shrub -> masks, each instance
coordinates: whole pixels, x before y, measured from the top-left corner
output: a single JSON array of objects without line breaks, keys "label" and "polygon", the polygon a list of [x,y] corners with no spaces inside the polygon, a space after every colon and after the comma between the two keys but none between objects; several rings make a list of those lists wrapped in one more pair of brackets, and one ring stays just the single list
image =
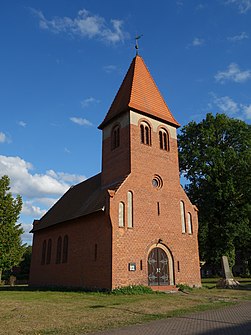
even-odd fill
[{"label": "shrub", "polygon": [[126,295],[147,294],[151,294],[155,293],[151,288],[146,286],[140,285],[129,285],[131,286],[120,287],[115,289],[111,291],[111,294],[120,295],[124,294]]},{"label": "shrub", "polygon": [[179,290],[180,291],[184,292],[185,291],[192,291],[192,288],[189,286],[185,284],[178,284],[176,285]]}]

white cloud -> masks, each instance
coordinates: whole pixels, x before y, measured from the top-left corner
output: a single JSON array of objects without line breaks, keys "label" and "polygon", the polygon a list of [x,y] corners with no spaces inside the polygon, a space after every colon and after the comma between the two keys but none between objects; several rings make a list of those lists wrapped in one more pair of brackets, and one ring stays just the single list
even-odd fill
[{"label": "white cloud", "polygon": [[123,41],[130,35],[122,29],[123,24],[123,20],[111,19],[109,25],[103,17],[91,13],[85,9],[79,10],[75,18],[65,17],[55,17],[50,20],[46,18],[42,12],[34,9],[32,11],[39,19],[39,25],[41,29],[52,31],[54,33],[66,33],[72,36],[77,36],[90,38],[97,38],[114,44]]},{"label": "white cloud", "polygon": [[249,35],[245,32],[240,33],[239,35],[231,36],[233,37],[228,37],[228,40],[232,42],[236,42],[246,39],[250,38],[249,37]]},{"label": "white cloud", "polygon": [[247,106],[245,105],[241,105],[242,109],[243,107],[244,115],[245,119],[250,120],[251,120],[251,104]]},{"label": "white cloud", "polygon": [[103,69],[106,73],[110,73],[116,71],[117,69],[118,68],[114,65],[107,65],[103,67]]},{"label": "white cloud", "polygon": [[210,109],[215,107],[217,108],[217,112],[224,113],[231,117],[237,118],[245,121],[246,120],[250,120],[251,118],[251,103],[250,105],[246,105],[239,103],[238,103],[228,96],[219,97],[215,94],[214,93],[210,93],[211,97],[212,97],[212,101],[209,105]]},{"label": "white cloud", "polygon": [[84,108],[88,107],[89,105],[95,103],[99,103],[99,100],[98,100],[93,97],[89,97],[87,98],[82,101],[81,102],[81,106]]},{"label": "white cloud", "polygon": [[229,4],[233,4],[237,5],[238,8],[240,13],[243,14],[244,14],[249,10],[251,9],[251,0],[228,0],[224,3]]},{"label": "white cloud", "polygon": [[70,119],[72,122],[82,126],[92,126],[92,123],[86,119],[84,118],[75,117],[71,117]]},{"label": "white cloud", "polygon": [[233,99],[228,96],[218,97],[214,94],[212,94],[213,100],[214,105],[215,105],[219,108],[220,112],[222,112],[232,116],[236,115],[239,111],[240,109],[238,105]]},{"label": "white cloud", "polygon": [[21,195],[23,202],[23,206],[20,218],[20,220],[25,231],[22,237],[23,242],[31,243],[31,235],[29,232],[32,228],[31,224],[35,218],[37,219],[41,218],[52,205],[69,189],[72,184],[78,183],[86,179],[84,176],[62,172],[56,172],[53,170],[49,170],[44,174],[32,174],[33,167],[31,163],[27,162],[19,157],[9,157],[0,155],[0,177],[7,174],[10,178],[11,184],[11,191],[14,195],[19,194]]},{"label": "white cloud", "polygon": [[193,39],[192,46],[199,46],[203,44],[204,44],[204,40],[202,38],[198,38],[196,37]]},{"label": "white cloud", "polygon": [[207,6],[207,4],[202,3],[204,4],[201,3],[199,4],[194,8],[197,10],[202,10],[206,8]]},{"label": "white cloud", "polygon": [[69,182],[78,182],[86,178],[83,176],[72,175],[61,172],[55,172],[52,170],[47,171],[45,174],[32,174],[31,172],[33,168],[32,164],[24,160],[19,157],[12,157],[4,156],[0,155],[0,175],[8,175],[11,180],[11,189],[14,194],[19,194],[26,197],[30,198],[37,197],[44,195],[59,196],[66,192],[70,186]]},{"label": "white cloud", "polygon": [[25,201],[23,202],[22,215],[29,216],[36,218],[39,218],[43,216],[46,212],[46,210],[45,209],[41,209],[39,206],[35,206],[33,203],[33,201]]},{"label": "white cloud", "polygon": [[7,136],[2,132],[0,132],[0,143],[3,143],[7,141]]},{"label": "white cloud", "polygon": [[226,71],[219,71],[215,76],[216,81],[223,83],[227,81],[231,81],[239,83],[244,82],[249,79],[251,78],[251,71],[249,70],[247,70],[241,71],[238,65],[239,64],[231,63],[228,67]]},{"label": "white cloud", "polygon": [[23,223],[22,221],[22,227],[24,230],[24,234],[22,234],[22,242],[24,243],[28,243],[26,244],[31,245],[32,243],[32,234],[28,232],[30,232],[32,228],[32,224],[30,223]]},{"label": "white cloud", "polygon": [[26,127],[27,123],[23,121],[19,121],[18,124],[22,127]]}]

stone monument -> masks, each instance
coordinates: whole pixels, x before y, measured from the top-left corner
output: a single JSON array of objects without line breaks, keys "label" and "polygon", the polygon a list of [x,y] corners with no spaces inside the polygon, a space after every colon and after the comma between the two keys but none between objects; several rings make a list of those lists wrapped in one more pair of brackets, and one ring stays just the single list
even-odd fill
[{"label": "stone monument", "polygon": [[216,288],[237,288],[235,287],[239,286],[239,282],[234,279],[232,272],[230,269],[227,256],[222,256],[222,258],[221,263],[222,261],[223,278],[219,280],[216,286],[218,287]]}]

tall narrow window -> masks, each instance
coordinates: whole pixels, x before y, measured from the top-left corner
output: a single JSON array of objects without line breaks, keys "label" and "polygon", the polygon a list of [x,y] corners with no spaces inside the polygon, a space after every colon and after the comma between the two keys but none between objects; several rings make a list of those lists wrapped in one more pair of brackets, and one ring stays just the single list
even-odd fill
[{"label": "tall narrow window", "polygon": [[157,202],[157,211],[158,217],[160,214],[160,204],[161,203]]},{"label": "tall narrow window", "polygon": [[41,264],[44,265],[45,264],[46,252],[46,240],[44,240],[42,246],[42,253]]},{"label": "tall narrow window", "polygon": [[62,263],[67,263],[68,257],[68,235],[65,235],[63,241],[63,250]]},{"label": "tall narrow window", "polygon": [[192,228],[192,216],[190,212],[188,212],[187,217],[188,232],[188,234],[192,234],[193,233]]},{"label": "tall narrow window", "polygon": [[61,236],[60,236],[57,241],[57,247],[56,260],[56,264],[60,264],[61,262],[62,245],[62,240]]},{"label": "tall narrow window", "polygon": [[127,202],[128,200],[127,207],[128,205],[127,210],[128,208],[127,218],[128,222],[127,223],[128,228],[132,228],[133,226],[133,195],[131,191],[129,191],[127,197]]},{"label": "tall narrow window", "polygon": [[150,146],[151,144],[151,129],[149,125],[146,122],[142,122],[140,126],[141,142],[142,143]]},{"label": "tall narrow window", "polygon": [[160,129],[159,134],[159,143],[160,149],[164,150],[169,151],[169,137],[167,131],[164,129]]},{"label": "tall narrow window", "polygon": [[95,244],[94,253],[94,261],[97,261],[97,256],[98,248],[97,244]]},{"label": "tall narrow window", "polygon": [[48,241],[47,249],[46,264],[50,264],[51,260],[51,255],[52,241],[50,238]]},{"label": "tall narrow window", "polygon": [[125,220],[125,206],[123,202],[120,202],[119,205],[119,227],[124,227],[125,225],[124,218]]},{"label": "tall narrow window", "polygon": [[120,127],[121,126],[117,125],[112,129],[111,138],[111,144],[112,150],[118,147],[119,147],[120,143]]},{"label": "tall narrow window", "polygon": [[182,229],[182,233],[186,233],[186,229],[185,216],[185,206],[183,201],[180,201],[180,207],[181,217]]}]

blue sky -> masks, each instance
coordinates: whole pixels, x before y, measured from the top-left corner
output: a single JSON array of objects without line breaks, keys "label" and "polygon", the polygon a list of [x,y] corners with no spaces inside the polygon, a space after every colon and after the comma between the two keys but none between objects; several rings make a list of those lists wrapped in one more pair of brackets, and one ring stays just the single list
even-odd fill
[{"label": "blue sky", "polygon": [[200,122],[208,112],[222,112],[250,123],[251,115],[251,0],[162,0],[152,1],[146,0],[108,1],[60,0],[1,1],[0,12],[0,176],[7,174],[11,179],[11,189],[14,195],[18,193],[22,196],[24,204],[20,220],[25,230],[23,241],[31,244],[32,235],[28,233],[32,226],[33,219],[38,219],[69,187],[99,172],[101,168],[101,132],[96,128],[102,121],[112,101],[135,54],[135,35],[144,34],[139,41],[140,52],[175,118],[182,126],[193,120]]}]

